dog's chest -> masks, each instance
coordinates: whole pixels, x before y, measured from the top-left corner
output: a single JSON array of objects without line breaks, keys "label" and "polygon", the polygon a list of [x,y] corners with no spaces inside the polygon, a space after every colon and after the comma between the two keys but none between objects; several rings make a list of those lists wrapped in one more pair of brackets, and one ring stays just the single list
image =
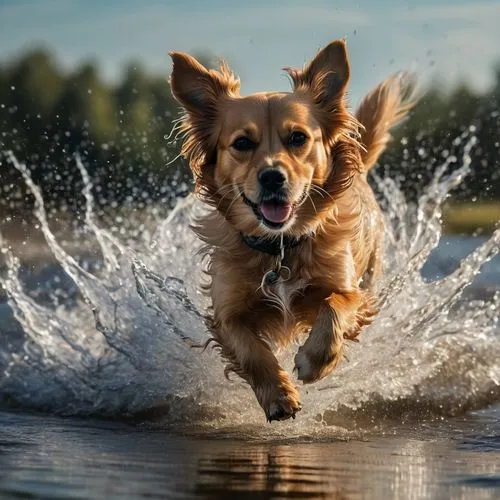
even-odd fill
[{"label": "dog's chest", "polygon": [[289,276],[285,280],[281,275],[273,284],[267,284],[263,283],[262,290],[265,298],[274,305],[279,307],[284,313],[290,313],[292,308],[292,302],[295,297],[303,293],[307,283],[306,280],[300,277]]},{"label": "dog's chest", "polygon": [[294,279],[292,278],[288,280],[279,280],[276,286],[276,293],[284,299],[287,297],[292,297],[303,291],[306,283],[304,279],[298,278]]}]

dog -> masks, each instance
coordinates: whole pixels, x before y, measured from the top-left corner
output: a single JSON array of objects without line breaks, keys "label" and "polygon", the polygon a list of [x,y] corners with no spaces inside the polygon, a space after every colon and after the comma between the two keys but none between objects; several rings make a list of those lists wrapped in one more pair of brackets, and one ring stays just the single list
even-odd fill
[{"label": "dog", "polygon": [[371,323],[377,313],[376,285],[383,271],[383,243],[384,227],[381,211],[367,180],[367,173],[376,163],[391,137],[390,129],[404,118],[415,103],[413,75],[402,73],[391,76],[376,87],[363,99],[355,115],[349,111],[346,98],[350,67],[345,40],[335,40],[325,47],[302,69],[286,68],[293,85],[293,92],[265,92],[241,97],[239,81],[223,61],[218,71],[206,68],[189,54],[171,51],[173,66],[170,82],[172,93],[185,112],[177,124],[177,136],[182,138],[181,154],[186,158],[194,175],[197,193],[208,206],[208,212],[193,225],[208,257],[206,290],[211,298],[209,325],[212,337],[226,363],[225,375],[234,372],[250,385],[269,422],[294,417],[301,408],[298,390],[275,356],[276,350],[305,338],[294,359],[298,380],[309,384],[329,375],[341,361],[346,340],[356,340],[362,328]]}]

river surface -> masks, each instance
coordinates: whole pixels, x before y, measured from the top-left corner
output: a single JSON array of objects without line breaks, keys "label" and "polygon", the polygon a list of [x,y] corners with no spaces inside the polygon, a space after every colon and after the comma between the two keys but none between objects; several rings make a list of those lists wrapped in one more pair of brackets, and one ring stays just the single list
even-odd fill
[{"label": "river surface", "polygon": [[89,499],[106,498],[305,498],[371,499],[412,498],[494,499],[500,497],[500,410],[493,408],[487,411],[473,412],[466,417],[403,426],[397,424],[383,432],[369,433],[358,439],[331,438],[324,440],[239,440],[223,438],[184,437],[138,425],[77,418],[60,418],[30,413],[0,412],[0,497],[5,498]]}]

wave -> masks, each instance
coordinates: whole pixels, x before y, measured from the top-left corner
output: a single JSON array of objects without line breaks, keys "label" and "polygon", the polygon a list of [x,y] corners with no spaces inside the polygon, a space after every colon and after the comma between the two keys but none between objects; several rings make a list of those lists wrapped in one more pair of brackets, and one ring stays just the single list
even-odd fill
[{"label": "wave", "polygon": [[[99,266],[92,268],[63,248],[49,226],[42,193],[32,180],[28,169],[10,152],[9,160],[22,175],[35,201],[34,215],[60,270],[74,287],[74,296],[62,300],[57,281],[48,292],[60,300],[41,300],[28,293],[20,261],[4,241],[1,249],[7,268],[0,281],[8,297],[8,304],[20,328],[11,331],[3,325],[3,338],[0,342],[0,402],[67,415],[96,415],[115,418],[134,418],[172,428],[256,435],[310,435],[352,430],[363,423],[459,414],[500,400],[500,337],[498,323],[500,292],[478,299],[463,293],[487,262],[497,256],[500,240],[500,228],[461,261],[452,273],[434,280],[424,279],[422,269],[441,240],[441,207],[451,190],[465,179],[470,169],[470,152],[476,142],[470,130],[460,137],[462,152],[460,160],[449,155],[417,202],[410,205],[392,179],[375,177],[375,186],[385,213],[387,231],[386,272],[381,288],[381,311],[374,323],[362,333],[359,343],[348,346],[347,360],[326,380],[302,388],[303,409],[295,421],[268,425],[250,389],[239,379],[229,382],[223,377],[223,365],[216,352],[196,348],[208,338],[202,315],[208,304],[198,290],[202,267],[196,252],[200,245],[188,227],[190,219],[205,208],[191,196],[179,202],[168,218],[132,246],[96,222],[91,180],[79,158],[75,161],[83,180],[86,205],[84,235],[99,248]],[[278,354],[284,366],[291,371],[296,345]],[[77,245],[83,239],[81,234],[73,236]]]}]

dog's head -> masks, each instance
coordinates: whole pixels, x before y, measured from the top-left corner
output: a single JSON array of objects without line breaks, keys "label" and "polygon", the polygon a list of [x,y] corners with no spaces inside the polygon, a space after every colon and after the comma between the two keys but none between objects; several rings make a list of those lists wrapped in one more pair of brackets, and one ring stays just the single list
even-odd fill
[{"label": "dog's head", "polygon": [[[197,179],[197,186],[207,200],[217,207],[238,231],[256,235],[280,233],[301,234],[315,229],[334,198],[350,184],[355,173],[360,167],[357,138],[359,124],[346,109],[345,96],[350,72],[345,42],[336,40],[319,52],[313,60],[302,70],[287,68],[294,87],[293,93],[270,92],[241,97],[239,93],[239,82],[224,64],[219,71],[208,70],[192,57],[183,53],[171,53],[174,65],[170,82],[173,94],[187,112],[179,124],[184,135],[183,153],[188,159]],[[346,153],[337,161],[338,154],[342,149]]]}]

